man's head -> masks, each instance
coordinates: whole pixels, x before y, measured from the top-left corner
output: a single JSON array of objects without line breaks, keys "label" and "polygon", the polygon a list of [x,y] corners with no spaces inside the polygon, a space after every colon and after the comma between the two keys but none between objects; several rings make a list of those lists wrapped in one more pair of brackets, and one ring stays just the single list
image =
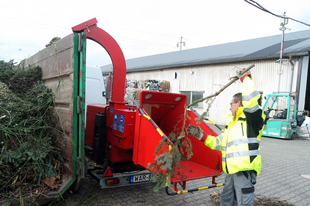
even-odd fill
[{"label": "man's head", "polygon": [[231,105],[230,108],[231,111],[234,116],[236,116],[236,113],[239,107],[242,106],[242,93],[236,93],[233,97],[231,102],[230,105]]}]

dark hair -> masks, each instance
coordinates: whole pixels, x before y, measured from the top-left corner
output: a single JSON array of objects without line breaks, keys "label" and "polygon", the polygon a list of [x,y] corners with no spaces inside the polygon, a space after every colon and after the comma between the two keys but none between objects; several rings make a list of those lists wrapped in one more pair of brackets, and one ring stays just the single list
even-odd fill
[{"label": "dark hair", "polygon": [[242,93],[236,93],[233,97],[235,103],[237,103],[239,100],[242,105]]}]

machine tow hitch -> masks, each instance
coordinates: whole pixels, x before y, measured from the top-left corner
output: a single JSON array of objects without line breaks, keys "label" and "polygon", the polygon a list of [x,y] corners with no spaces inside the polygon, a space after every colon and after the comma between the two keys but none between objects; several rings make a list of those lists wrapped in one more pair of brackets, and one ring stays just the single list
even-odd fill
[{"label": "machine tow hitch", "polygon": [[[171,186],[167,185],[165,189],[166,193],[166,194],[171,195],[178,195],[192,192],[204,190],[213,188],[218,187],[224,186],[224,184],[219,184],[215,182],[215,177],[212,177],[212,185],[208,186],[200,187],[187,190],[186,189],[186,181],[178,183],[173,183],[173,189]],[[182,188],[182,190],[181,191],[177,189],[177,184],[180,184]],[[168,190],[173,190],[172,192]]]}]

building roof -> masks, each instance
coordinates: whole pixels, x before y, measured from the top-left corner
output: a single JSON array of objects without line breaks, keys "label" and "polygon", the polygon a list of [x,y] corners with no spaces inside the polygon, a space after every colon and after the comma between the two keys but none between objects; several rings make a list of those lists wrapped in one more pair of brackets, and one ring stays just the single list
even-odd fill
[{"label": "building roof", "polygon": [[[281,44],[282,34],[277,35],[241,41],[216,45],[178,51],[154,55],[130,59],[126,60],[127,72],[146,70],[153,70],[171,68],[189,66],[212,64],[230,62],[274,58],[279,57],[281,48]],[[286,33],[285,32],[284,55],[309,55],[310,47],[310,30],[296,32]],[[103,74],[108,73],[113,66],[110,64],[101,67]]]}]

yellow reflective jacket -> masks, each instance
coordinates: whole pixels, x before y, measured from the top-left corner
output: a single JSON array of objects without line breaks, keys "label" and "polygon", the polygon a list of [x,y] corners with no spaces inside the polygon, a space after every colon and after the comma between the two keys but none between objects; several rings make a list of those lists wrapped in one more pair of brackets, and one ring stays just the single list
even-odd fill
[{"label": "yellow reflective jacket", "polygon": [[222,165],[223,171],[227,174],[231,174],[243,171],[255,170],[258,176],[261,170],[261,166],[260,143],[265,115],[258,103],[258,100],[261,95],[255,88],[254,82],[252,81],[250,77],[245,77],[242,84],[242,101],[243,107],[239,107],[235,117],[231,114],[227,116],[228,120],[228,124],[227,124],[224,132],[216,137],[210,135],[204,140],[205,145],[214,150],[218,150],[222,152]]}]

